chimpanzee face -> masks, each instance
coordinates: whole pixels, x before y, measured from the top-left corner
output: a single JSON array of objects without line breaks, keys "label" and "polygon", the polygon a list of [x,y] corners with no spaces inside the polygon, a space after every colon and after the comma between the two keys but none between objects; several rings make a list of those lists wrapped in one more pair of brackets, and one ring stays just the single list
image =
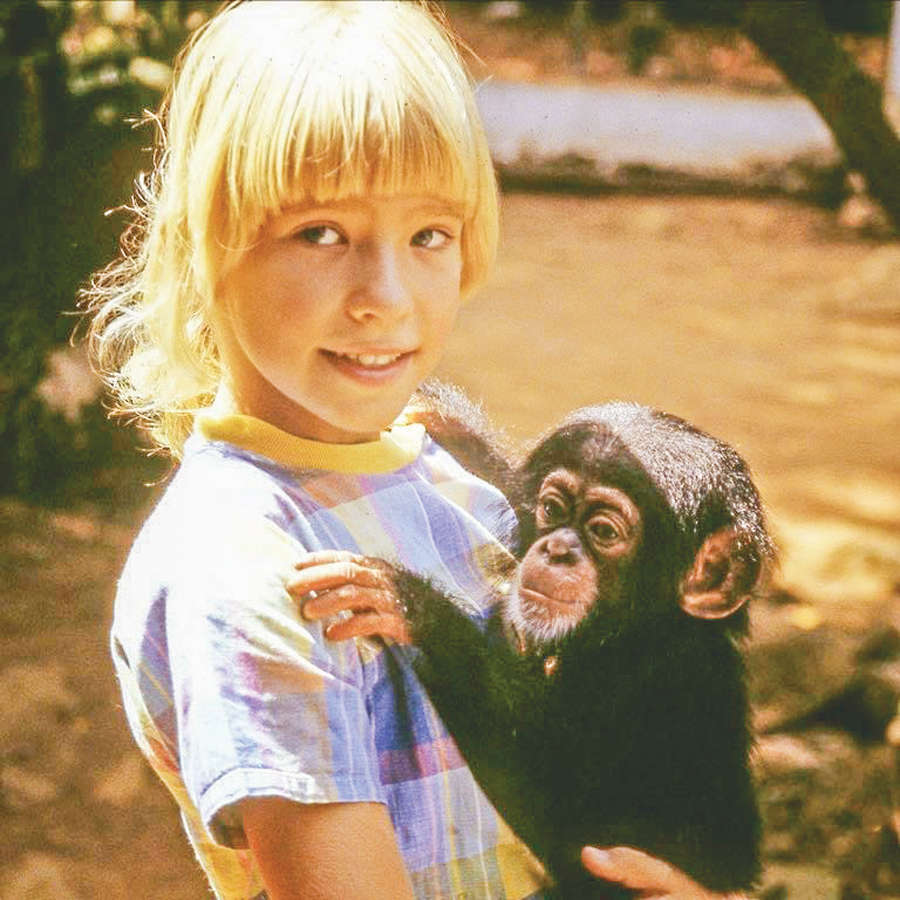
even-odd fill
[{"label": "chimpanzee face", "polygon": [[643,530],[641,511],[629,495],[619,487],[591,481],[581,473],[568,468],[557,468],[545,476],[538,490],[535,506],[535,538],[520,565],[514,589],[506,604],[506,619],[526,645],[544,645],[560,639],[574,628],[591,609],[613,609],[621,597],[628,563],[633,560],[640,546]]}]

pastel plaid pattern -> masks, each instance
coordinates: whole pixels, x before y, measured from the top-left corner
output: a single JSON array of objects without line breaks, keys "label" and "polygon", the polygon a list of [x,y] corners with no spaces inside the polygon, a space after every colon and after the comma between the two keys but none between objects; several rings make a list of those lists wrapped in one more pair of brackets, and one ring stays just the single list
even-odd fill
[{"label": "pastel plaid pattern", "polygon": [[412,672],[405,654],[373,641],[334,643],[323,640],[322,625],[304,621],[284,587],[299,554],[309,549],[340,548],[397,561],[473,601],[475,615],[484,616],[491,594],[492,559],[505,552],[494,536],[509,526],[511,513],[499,493],[461,468],[416,426],[396,426],[371,445],[335,448],[297,439],[247,417],[200,417],[182,464],[136,540],[119,584],[112,633],[113,656],[129,722],[139,746],[178,802],[187,834],[216,894],[222,900],[257,900],[266,894],[252,853],[247,847],[235,803],[247,797],[276,795],[301,802],[379,801],[387,805],[417,898],[520,898],[540,896],[543,872],[486,801]]}]

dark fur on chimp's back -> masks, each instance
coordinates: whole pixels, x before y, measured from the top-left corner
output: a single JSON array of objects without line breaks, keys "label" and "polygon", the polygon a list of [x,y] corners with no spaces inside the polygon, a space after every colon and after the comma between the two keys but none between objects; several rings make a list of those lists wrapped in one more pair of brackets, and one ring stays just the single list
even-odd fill
[{"label": "dark fur on chimp's back", "polygon": [[[746,625],[746,608],[724,621],[698,620],[678,608],[677,588],[706,535],[726,526],[738,532],[740,552],[764,565],[773,556],[758,497],[745,464],[734,450],[680,419],[635,404],[611,404],[577,411],[538,444],[505,486],[521,520],[522,554],[534,538],[534,500],[544,475],[561,466],[624,489],[641,508],[645,527],[636,582],[621,617],[588,616],[559,643],[541,653],[520,656],[507,640],[496,617],[485,632],[434,586],[411,573],[399,572],[396,585],[409,611],[419,675],[476,778],[511,827],[543,861],[557,884],[555,896],[571,899],[632,897],[632,892],[588,876],[578,858],[582,845],[633,845],[673,864],[713,891],[753,889],[759,878],[760,821],[748,762],[752,740],[741,637]],[[544,657],[553,654],[559,662],[551,677],[544,674]],[[465,430],[465,419],[453,425],[444,417],[445,430]],[[490,443],[482,421],[479,441]]]}]

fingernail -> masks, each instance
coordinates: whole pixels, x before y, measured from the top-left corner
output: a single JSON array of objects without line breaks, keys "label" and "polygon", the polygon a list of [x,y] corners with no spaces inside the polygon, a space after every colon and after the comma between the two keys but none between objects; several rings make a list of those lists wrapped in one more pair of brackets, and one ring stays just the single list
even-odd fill
[{"label": "fingernail", "polygon": [[609,863],[611,858],[608,852],[592,846],[588,846],[583,849],[582,854],[583,860],[602,865]]},{"label": "fingernail", "polygon": [[317,617],[317,612],[315,608],[315,604],[307,601],[301,605],[301,614],[304,619],[308,621],[315,621]]}]

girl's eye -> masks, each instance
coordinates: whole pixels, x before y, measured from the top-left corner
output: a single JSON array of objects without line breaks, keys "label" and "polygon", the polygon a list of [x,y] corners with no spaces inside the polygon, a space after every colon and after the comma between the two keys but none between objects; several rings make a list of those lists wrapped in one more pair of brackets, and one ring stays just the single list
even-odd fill
[{"label": "girl's eye", "polygon": [[343,237],[335,228],[325,225],[308,227],[297,232],[296,236],[307,243],[319,246],[332,246],[343,242]]},{"label": "girl's eye", "polygon": [[437,249],[446,245],[451,242],[451,236],[445,232],[432,228],[428,228],[420,231],[415,234],[412,239],[412,245],[428,249]]}]

